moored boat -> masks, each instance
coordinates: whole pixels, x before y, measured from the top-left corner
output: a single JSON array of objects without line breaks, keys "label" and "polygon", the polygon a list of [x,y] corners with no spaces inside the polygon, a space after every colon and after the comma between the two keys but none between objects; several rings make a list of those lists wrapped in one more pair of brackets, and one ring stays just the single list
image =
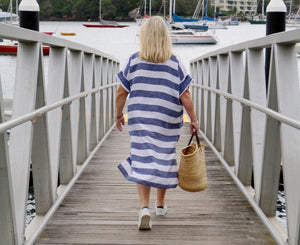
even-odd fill
[{"label": "moored boat", "polygon": [[[1,38],[0,40],[2,40],[0,43],[0,54],[5,55],[17,55],[18,47],[18,43],[17,41],[13,41],[9,40],[4,41]],[[43,46],[43,54],[45,55],[49,55],[50,49],[50,47],[48,46]]]},{"label": "moored boat", "polygon": [[251,23],[249,24],[266,24],[266,21],[264,20],[247,20]]},{"label": "moored boat", "polygon": [[60,34],[64,36],[72,36],[76,35],[76,33],[70,32],[61,32]]},{"label": "moored boat", "polygon": [[188,30],[186,29],[184,30],[176,30],[170,31],[170,35],[172,43],[175,44],[216,44],[217,42],[217,40],[213,32],[196,32],[192,30]]},{"label": "moored boat", "polygon": [[128,27],[128,25],[124,25],[116,24],[118,25],[110,24],[82,24],[86,27],[99,28],[119,28]]}]

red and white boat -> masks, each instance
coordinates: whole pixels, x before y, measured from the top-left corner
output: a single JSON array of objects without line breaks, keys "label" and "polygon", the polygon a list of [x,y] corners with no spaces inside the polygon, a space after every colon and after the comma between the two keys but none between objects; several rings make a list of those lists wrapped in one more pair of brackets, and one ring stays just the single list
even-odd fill
[{"label": "red and white boat", "polygon": [[[3,39],[1,43],[0,41],[0,54],[5,55],[15,55],[17,54],[18,46],[18,42],[16,41],[7,40],[3,41]],[[50,47],[48,46],[43,46],[43,54],[45,55],[49,55],[50,49]]]}]

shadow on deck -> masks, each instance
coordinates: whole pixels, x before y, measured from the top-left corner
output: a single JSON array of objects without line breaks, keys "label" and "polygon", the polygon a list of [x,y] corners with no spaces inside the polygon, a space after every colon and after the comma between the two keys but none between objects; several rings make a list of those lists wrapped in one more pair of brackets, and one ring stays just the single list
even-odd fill
[{"label": "shadow on deck", "polygon": [[[120,132],[114,129],[97,153],[44,230],[36,244],[198,244],[212,245],[225,244],[239,244],[243,245],[250,244],[276,244],[252,208],[212,151],[207,146],[206,151],[206,157],[208,180],[208,187],[205,191],[197,193],[185,192],[178,187],[168,191],[166,199],[168,207],[168,213],[166,217],[156,217],[154,213],[154,207],[156,192],[152,190],[150,203],[153,227],[151,231],[141,231],[137,230],[138,210],[138,196],[135,184],[125,180],[117,168],[118,164],[127,158],[129,153],[129,138],[126,126],[124,131]],[[187,126],[185,125],[177,149],[179,159],[179,149],[186,145],[190,137]]]}]

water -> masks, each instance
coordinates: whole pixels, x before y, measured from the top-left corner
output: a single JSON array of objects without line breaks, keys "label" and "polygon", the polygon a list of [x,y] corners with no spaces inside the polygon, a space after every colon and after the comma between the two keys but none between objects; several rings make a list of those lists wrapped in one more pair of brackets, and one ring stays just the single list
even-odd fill
[{"label": "water", "polygon": [[[120,28],[88,28],[81,25],[85,22],[40,22],[40,32],[54,32],[55,36],[84,44],[100,50],[119,59],[122,67],[125,63],[129,55],[139,50],[139,43],[137,35],[139,27],[136,23],[127,23],[130,27]],[[181,45],[173,46],[173,50],[181,59],[189,71],[189,61],[206,53],[217,49],[223,47],[265,36],[266,31],[264,25],[251,25],[248,23],[243,23],[238,26],[229,26],[227,30],[215,30],[218,40],[218,44],[214,45]],[[3,90],[3,94],[4,98],[12,98],[14,86],[14,74],[16,67],[16,56],[0,56],[0,73]],[[286,218],[284,192],[279,192],[277,206],[277,217],[282,224],[286,225]],[[34,194],[30,192],[28,201],[27,216],[27,224],[31,221],[35,214]],[[70,32],[77,34],[74,36],[63,36],[59,34],[62,32]],[[45,57],[45,77],[47,82],[47,69],[48,57]]]}]

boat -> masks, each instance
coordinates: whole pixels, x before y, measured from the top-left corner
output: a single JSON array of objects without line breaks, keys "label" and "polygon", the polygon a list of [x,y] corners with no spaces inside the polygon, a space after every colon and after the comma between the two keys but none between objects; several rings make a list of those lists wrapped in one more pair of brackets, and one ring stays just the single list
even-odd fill
[{"label": "boat", "polygon": [[16,21],[18,17],[17,15],[9,12],[5,12],[1,10],[3,9],[0,9],[0,22],[6,23],[10,21],[13,22],[11,21]]},{"label": "boat", "polygon": [[[221,21],[211,18],[207,16],[208,6],[208,0],[206,1],[205,10],[203,8],[202,12],[202,16],[200,21],[199,16],[201,11],[201,7],[204,7],[204,1],[206,0],[199,0],[192,18],[185,18],[181,17],[176,14],[175,13],[175,7],[173,10],[174,13],[172,14],[173,22],[177,23],[181,23],[188,29],[200,30],[204,31],[208,29],[227,29],[227,23],[223,21]],[[175,0],[174,0],[174,4],[175,4]]]},{"label": "boat", "polygon": [[247,20],[251,23],[249,24],[266,24],[266,16],[264,14],[264,0],[262,0],[262,14],[260,15],[254,16],[253,15],[251,19],[249,19]]},{"label": "boat", "polygon": [[16,13],[13,13],[12,10],[12,0],[10,0],[9,8],[9,12],[3,12],[1,8],[0,11],[0,22],[12,25],[18,26],[19,24],[18,18],[19,20],[18,11],[18,1],[16,0]]},{"label": "boat", "polygon": [[[0,54],[5,55],[15,55],[17,54],[18,46],[18,41],[8,40],[4,40],[0,39]],[[43,54],[45,55],[49,55],[50,49],[50,47],[48,46],[43,46]]]},{"label": "boat", "polygon": [[223,21],[227,24],[225,25],[234,26],[235,26],[239,25],[240,21],[239,22],[239,18],[235,18],[231,17],[226,19]]},{"label": "boat", "polygon": [[197,22],[200,20],[197,18],[185,18],[181,17],[174,13],[173,14],[173,22]]},{"label": "boat", "polygon": [[118,25],[110,24],[82,24],[86,27],[95,28],[120,28],[127,27],[130,25],[124,25],[116,24]]},{"label": "boat", "polygon": [[76,33],[70,32],[61,32],[60,34],[64,36],[72,36],[76,35]]},{"label": "boat", "polygon": [[[138,8],[137,9],[135,13],[136,14],[132,13],[132,16],[134,16],[135,20],[140,27],[144,22],[150,18],[151,14],[151,0],[149,0],[149,15],[147,15],[147,0],[144,0],[144,5],[142,5]],[[144,11],[144,15],[142,16],[141,12]]]},{"label": "boat", "polygon": [[248,20],[250,24],[266,24],[266,20]]},{"label": "boat", "polygon": [[192,24],[184,24],[184,27],[187,29],[191,29],[199,31],[206,31],[210,28],[209,27],[208,25],[198,24],[190,23]]},{"label": "boat", "polygon": [[217,40],[214,34],[215,33],[209,32],[211,31],[203,32],[196,32],[193,30],[183,29],[185,30],[174,30],[170,31],[171,42],[174,44],[216,44],[217,42]]},{"label": "boat", "polygon": [[289,18],[287,19],[286,23],[286,27],[290,27],[299,28],[300,26],[300,16],[299,14],[300,10],[300,6],[298,9],[296,13],[297,14],[292,14],[291,11],[291,5],[293,4],[290,4]]},{"label": "boat", "polygon": [[82,24],[86,27],[97,28],[120,28],[127,27],[130,25],[121,25],[114,21],[110,21],[102,19],[101,14],[101,0],[99,0],[99,24]]},{"label": "boat", "polygon": [[45,34],[49,35],[53,35],[55,33],[53,32],[42,32]]},{"label": "boat", "polygon": [[169,25],[172,30],[176,30],[191,29],[197,31],[206,31],[208,30],[208,26],[206,25],[197,24],[193,23],[184,23],[178,22],[180,23],[173,23]]}]

